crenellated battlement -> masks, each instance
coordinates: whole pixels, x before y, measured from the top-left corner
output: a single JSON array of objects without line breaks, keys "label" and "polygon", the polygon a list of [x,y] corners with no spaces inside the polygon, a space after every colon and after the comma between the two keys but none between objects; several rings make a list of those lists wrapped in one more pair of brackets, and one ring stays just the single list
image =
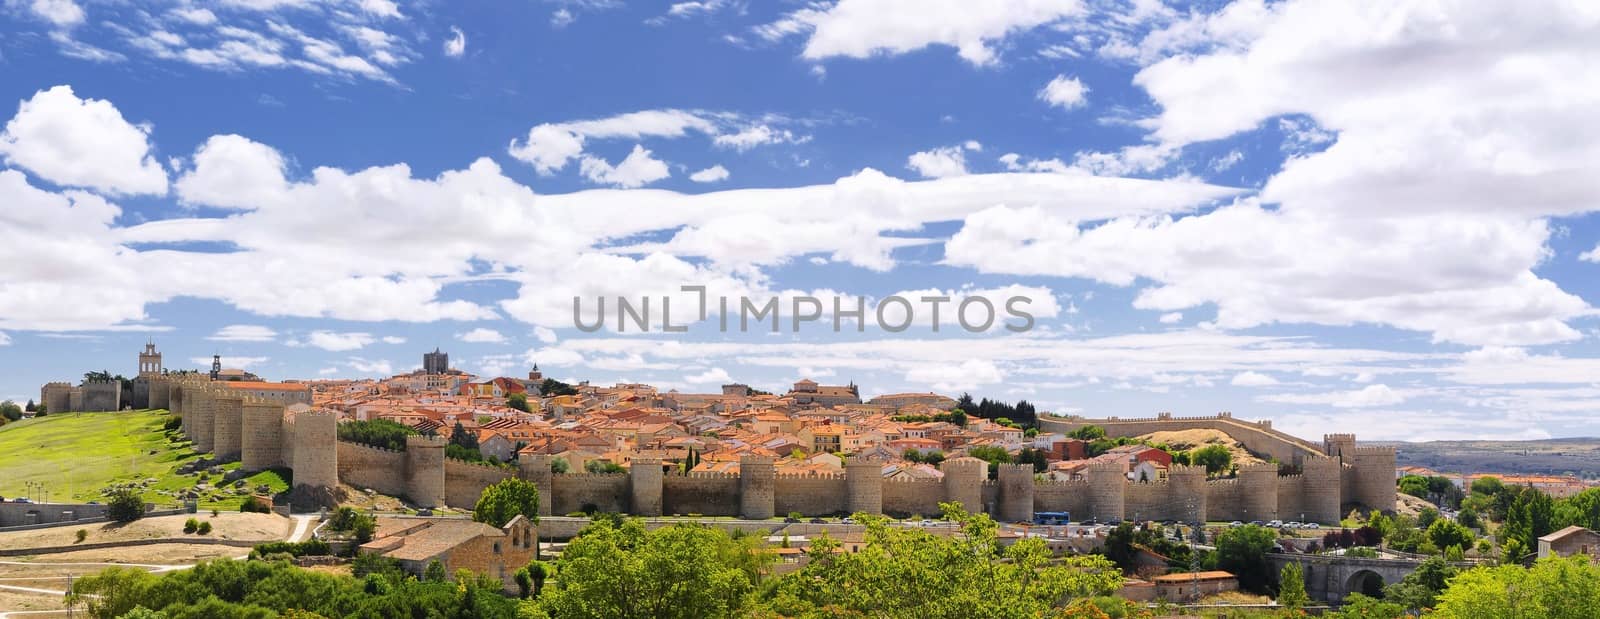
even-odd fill
[{"label": "crenellated battlement", "polygon": [[429,449],[433,448],[444,449],[448,444],[448,439],[440,436],[412,435],[408,435],[405,440],[408,450],[414,448]]},{"label": "crenellated battlement", "polygon": [[369,445],[352,441],[338,440],[338,445],[347,446],[351,448],[378,453],[397,454],[405,454],[405,450],[393,450]]},{"label": "crenellated battlement", "polygon": [[810,480],[821,479],[828,479],[843,480],[847,478],[847,475],[840,473],[829,473],[808,472],[804,473],[776,473],[775,479],[806,479]]},{"label": "crenellated battlement", "polygon": [[1355,455],[1359,456],[1366,455],[1387,456],[1392,457],[1397,455],[1397,449],[1392,446],[1357,446],[1355,449]]},{"label": "crenellated battlement", "polygon": [[706,471],[695,471],[685,472],[673,471],[667,474],[667,477],[687,479],[731,479],[736,480],[740,478],[739,474],[733,473]]}]

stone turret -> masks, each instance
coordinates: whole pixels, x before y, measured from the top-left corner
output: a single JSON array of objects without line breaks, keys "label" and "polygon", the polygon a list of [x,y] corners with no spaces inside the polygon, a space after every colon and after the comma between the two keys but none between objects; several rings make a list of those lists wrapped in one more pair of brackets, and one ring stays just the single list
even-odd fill
[{"label": "stone turret", "polygon": [[1001,464],[998,473],[1000,488],[998,516],[1000,520],[1008,522],[1032,522],[1034,512],[1034,472],[1032,464]]},{"label": "stone turret", "polygon": [[213,412],[213,452],[220,462],[231,462],[240,458],[241,446],[243,396],[229,389],[221,389],[214,399]]},{"label": "stone turret", "polygon": [[305,487],[313,489],[332,489],[338,486],[337,431],[337,412],[313,409],[299,412],[295,417],[293,439],[296,443],[292,462],[293,480],[296,488]]},{"label": "stone turret", "polygon": [[1393,447],[1354,447],[1353,500],[1368,508],[1391,512],[1396,509],[1396,485],[1395,481],[1396,451]]},{"label": "stone turret", "polygon": [[518,457],[518,478],[534,483],[540,493],[539,516],[548,516],[552,514],[552,506],[554,501],[552,464],[553,457],[545,454],[524,454]]},{"label": "stone turret", "polygon": [[1206,522],[1208,492],[1206,482],[1206,467],[1174,464],[1169,468],[1169,487],[1175,494],[1169,500],[1179,508],[1183,522]]},{"label": "stone turret", "polygon": [[242,423],[240,460],[242,469],[246,471],[258,471],[282,465],[283,421],[285,407],[280,403],[254,399],[246,399],[242,404]]},{"label": "stone turret", "polygon": [[148,399],[148,407],[155,409],[166,409],[171,410],[171,400],[170,395],[172,383],[167,376],[158,374],[148,377],[149,386]]},{"label": "stone turret", "polygon": [[663,512],[663,476],[662,460],[657,457],[634,457],[630,465],[629,478],[631,514],[638,516],[660,516]]},{"label": "stone turret", "polygon": [[845,466],[846,474],[846,495],[847,501],[846,510],[853,514],[860,512],[871,514],[881,514],[883,502],[883,462],[874,458],[858,457],[848,459]]},{"label": "stone turret", "polygon": [[206,386],[198,386],[186,394],[186,408],[190,419],[191,435],[195,451],[203,453],[211,453],[214,448],[214,413],[215,401],[213,388]]},{"label": "stone turret", "polygon": [[1327,524],[1339,523],[1341,516],[1341,508],[1340,479],[1342,466],[1337,458],[1330,457],[1307,458],[1302,461],[1303,481],[1302,502],[1306,511],[1303,517],[1306,521]]},{"label": "stone turret", "polygon": [[764,456],[747,455],[740,458],[739,471],[740,514],[747,519],[764,519],[773,517],[775,513],[776,468],[773,458]]},{"label": "stone turret", "polygon": [[946,502],[959,502],[968,513],[978,513],[984,510],[982,491],[982,486],[987,477],[987,463],[976,458],[964,456],[943,461],[940,466],[944,475],[943,480],[945,498]]},{"label": "stone turret", "polygon": [[445,479],[444,466],[447,441],[444,437],[414,435],[406,437],[406,470],[405,485],[407,498],[416,505],[423,508],[439,507],[445,505]]},{"label": "stone turret", "polygon": [[193,436],[189,414],[185,402],[187,385],[180,379],[173,381],[170,393],[170,410],[180,418],[182,434],[192,440]]},{"label": "stone turret", "polygon": [[1344,463],[1351,463],[1350,457],[1354,455],[1356,440],[1354,434],[1324,434],[1324,451],[1326,455],[1338,458],[1343,458]]},{"label": "stone turret", "polygon": [[1125,517],[1126,465],[1120,462],[1096,462],[1085,468],[1090,487],[1091,517],[1102,522],[1122,521]]},{"label": "stone turret", "polygon": [[42,386],[40,403],[44,405],[48,413],[56,413],[69,412],[71,408],[71,397],[72,387],[69,383],[61,382],[51,382]]},{"label": "stone turret", "polygon": [[1243,503],[1243,520],[1250,521],[1258,520],[1267,521],[1279,518],[1278,507],[1279,484],[1278,465],[1270,463],[1240,465],[1238,468],[1238,479],[1240,486],[1240,498]]}]

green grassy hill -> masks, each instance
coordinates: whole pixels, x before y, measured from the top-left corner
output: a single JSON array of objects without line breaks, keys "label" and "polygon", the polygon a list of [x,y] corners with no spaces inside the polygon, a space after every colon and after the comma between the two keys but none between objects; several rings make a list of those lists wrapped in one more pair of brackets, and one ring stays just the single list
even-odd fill
[{"label": "green grassy hill", "polygon": [[[29,495],[29,482],[43,483],[51,502],[82,502],[102,499],[101,490],[111,485],[155,479],[142,490],[147,501],[160,505],[176,505],[180,499],[167,493],[191,488],[202,481],[200,474],[180,475],[175,471],[186,462],[199,458],[188,441],[175,432],[162,429],[170,415],[164,410],[121,412],[68,413],[24,420],[0,426],[0,495],[9,498]],[[274,493],[287,490],[287,473],[268,471],[246,477],[246,488],[268,485]],[[223,509],[236,508],[240,499],[231,495],[215,496],[208,492],[200,501],[201,507]],[[204,482],[219,483],[219,476],[211,475]],[[238,463],[223,465],[223,470],[237,469]]]}]

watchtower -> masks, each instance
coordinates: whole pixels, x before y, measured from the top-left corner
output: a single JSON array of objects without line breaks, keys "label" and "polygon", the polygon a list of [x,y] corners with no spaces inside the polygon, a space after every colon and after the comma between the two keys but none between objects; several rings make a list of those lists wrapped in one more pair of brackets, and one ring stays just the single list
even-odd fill
[{"label": "watchtower", "polygon": [[280,403],[251,398],[243,401],[242,405],[241,460],[241,469],[248,471],[258,471],[282,465],[283,421],[285,407]]},{"label": "watchtower", "polygon": [[190,420],[191,436],[194,448],[198,452],[205,453],[214,452],[214,410],[215,402],[213,389],[205,385],[198,385],[192,389],[186,389],[186,410]]},{"label": "watchtower", "polygon": [[1102,522],[1114,522],[1123,520],[1125,512],[1125,494],[1127,482],[1125,464],[1121,462],[1095,462],[1085,467],[1089,485],[1092,518]]},{"label": "watchtower", "polygon": [[1238,472],[1241,497],[1243,502],[1244,520],[1251,521],[1256,520],[1267,521],[1279,518],[1278,507],[1278,465],[1269,463],[1239,465]]},{"label": "watchtower", "polygon": [[1336,457],[1323,457],[1321,458],[1305,458],[1302,462],[1302,503],[1307,511],[1304,517],[1307,521],[1328,524],[1340,522],[1341,512],[1341,474],[1342,466]]},{"label": "watchtower", "polygon": [[405,485],[407,497],[416,505],[423,508],[432,508],[444,505],[445,489],[445,474],[444,469],[447,440],[442,437],[434,437],[414,435],[406,437],[406,468]]},{"label": "watchtower", "polygon": [[1394,447],[1355,447],[1354,452],[1354,500],[1364,506],[1384,511],[1394,511],[1396,504],[1396,485],[1395,481],[1396,451]]},{"label": "watchtower", "polygon": [[871,514],[881,514],[883,501],[883,474],[883,463],[875,458],[857,457],[848,459],[845,465],[847,510],[853,514],[860,512]]},{"label": "watchtower", "polygon": [[552,456],[544,454],[521,454],[518,459],[518,477],[534,484],[540,492],[539,515],[547,516],[552,514],[552,506],[554,501],[553,482],[553,473],[551,469]]},{"label": "watchtower", "polygon": [[776,468],[773,458],[765,456],[745,455],[740,458],[739,473],[740,513],[746,519],[764,519],[773,517],[775,513]]},{"label": "watchtower", "polygon": [[1324,434],[1324,451],[1326,455],[1337,458],[1346,463],[1352,463],[1350,459],[1354,454],[1356,442],[1355,434]]},{"label": "watchtower", "polygon": [[943,474],[943,484],[946,502],[959,502],[968,513],[978,513],[983,511],[982,486],[987,477],[987,462],[968,456],[946,460],[939,465]]},{"label": "watchtower", "polygon": [[296,488],[302,487],[335,489],[338,484],[337,433],[337,412],[317,409],[307,409],[296,413],[294,423],[293,478]]},{"label": "watchtower", "polygon": [[243,404],[243,395],[225,388],[219,391],[214,399],[213,412],[214,419],[213,452],[220,462],[230,462],[240,458],[242,444],[241,439]]},{"label": "watchtower", "polygon": [[1169,487],[1175,495],[1168,498],[1178,508],[1184,522],[1205,522],[1207,512],[1206,467],[1174,464],[1169,469]]},{"label": "watchtower", "polygon": [[1032,464],[1000,464],[998,472],[1000,490],[998,516],[1000,520],[1010,522],[1032,522],[1034,512],[1034,472]]},{"label": "watchtower", "polygon": [[663,471],[661,458],[655,457],[634,457],[630,465],[629,474],[630,500],[630,513],[639,516],[662,516]]},{"label": "watchtower", "polygon": [[152,341],[147,341],[143,352],[138,355],[138,365],[139,369],[138,374],[141,377],[148,377],[160,375],[163,371],[162,356],[157,350]]}]

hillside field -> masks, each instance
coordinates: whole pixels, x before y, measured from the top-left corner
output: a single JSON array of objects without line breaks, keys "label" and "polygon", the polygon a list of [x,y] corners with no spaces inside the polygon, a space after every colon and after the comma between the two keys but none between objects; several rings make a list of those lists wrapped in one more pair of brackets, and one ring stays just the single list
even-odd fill
[{"label": "hillside field", "polygon": [[[29,494],[29,482],[43,483],[51,502],[82,502],[102,500],[101,490],[113,484],[155,479],[142,490],[146,501],[160,505],[175,505],[180,502],[176,497],[160,492],[184,490],[200,481],[199,475],[178,475],[176,468],[198,457],[187,440],[162,428],[170,414],[164,410],[121,412],[67,413],[19,421],[0,427],[0,495],[8,499]],[[247,488],[265,484],[275,493],[287,490],[287,481],[278,472],[268,471],[246,477]],[[236,509],[240,499],[230,496],[214,500],[208,495],[200,500],[201,508]],[[238,462],[221,466],[225,471],[237,468]]]}]

